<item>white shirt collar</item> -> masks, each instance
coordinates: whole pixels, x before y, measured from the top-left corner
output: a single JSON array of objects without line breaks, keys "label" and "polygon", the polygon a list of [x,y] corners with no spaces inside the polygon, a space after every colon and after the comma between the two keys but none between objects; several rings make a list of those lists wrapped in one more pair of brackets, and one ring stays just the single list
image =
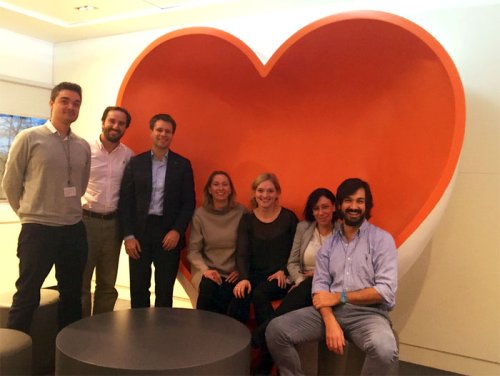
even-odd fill
[{"label": "white shirt collar", "polygon": [[[45,124],[46,127],[50,130],[52,134],[57,133],[59,135],[60,135],[58,131],[51,122],[52,121],[48,120],[47,121]],[[69,131],[67,137],[71,135],[71,128],[69,128]]]}]

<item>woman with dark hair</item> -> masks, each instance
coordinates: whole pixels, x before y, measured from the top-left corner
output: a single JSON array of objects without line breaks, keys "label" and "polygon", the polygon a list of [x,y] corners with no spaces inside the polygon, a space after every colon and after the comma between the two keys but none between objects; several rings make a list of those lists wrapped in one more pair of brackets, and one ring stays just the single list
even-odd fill
[{"label": "woman with dark hair", "polygon": [[292,211],[281,206],[279,200],[281,190],[279,182],[276,176],[270,173],[265,173],[258,176],[252,184],[253,195],[252,200],[253,211],[242,216],[238,229],[237,256],[237,267],[240,274],[240,280],[233,290],[235,298],[231,304],[230,314],[242,322],[247,322],[250,304],[254,305],[256,324],[261,324],[269,319],[274,313],[272,301],[284,297],[287,291],[287,275],[286,267],[298,220],[296,216]]},{"label": "woman with dark hair", "polygon": [[187,258],[191,262],[192,281],[195,286],[199,286],[199,295],[196,308],[219,313],[226,314],[228,306],[233,297],[233,289],[240,275],[236,269],[235,255],[237,235],[237,228],[241,218],[246,209],[236,202],[236,193],[230,176],[225,171],[214,171],[210,175],[203,191],[204,199],[203,206],[195,210],[192,221]]},{"label": "woman with dark hair", "polygon": [[331,191],[325,188],[318,188],[311,193],[307,200],[304,212],[305,220],[298,224],[293,244],[287,266],[291,281],[293,286],[276,311],[278,315],[307,306],[312,305],[311,289],[312,287],[312,278],[314,273],[316,253],[321,247],[325,239],[332,234],[335,220],[335,196]]}]

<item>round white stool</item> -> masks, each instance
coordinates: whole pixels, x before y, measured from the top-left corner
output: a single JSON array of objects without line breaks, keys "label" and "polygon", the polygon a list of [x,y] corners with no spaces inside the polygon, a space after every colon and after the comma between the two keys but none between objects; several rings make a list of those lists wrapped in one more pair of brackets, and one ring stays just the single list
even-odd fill
[{"label": "round white stool", "polygon": [[0,328],[0,375],[30,375],[32,371],[32,341],[30,336],[20,331],[14,330],[12,329]]},{"label": "round white stool", "polygon": [[[57,290],[49,289],[41,289],[40,305],[34,312],[30,333],[33,343],[32,347],[33,351],[32,361],[33,371],[34,374],[47,374],[54,371],[55,363],[55,340],[59,329],[58,324],[58,310],[59,294]],[[13,293],[0,293],[0,327],[5,329],[7,322],[9,309],[12,303]]]}]

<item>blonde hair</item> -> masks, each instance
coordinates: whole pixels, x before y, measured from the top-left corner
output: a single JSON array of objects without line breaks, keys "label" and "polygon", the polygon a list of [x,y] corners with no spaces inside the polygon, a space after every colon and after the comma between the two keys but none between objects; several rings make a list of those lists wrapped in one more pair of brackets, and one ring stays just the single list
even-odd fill
[{"label": "blonde hair", "polygon": [[256,208],[258,206],[256,201],[255,198],[255,193],[257,188],[262,182],[266,181],[270,181],[274,186],[279,195],[280,193],[281,195],[281,187],[278,179],[276,175],[272,173],[262,173],[255,178],[251,185],[251,190],[252,188],[253,195],[250,201],[251,205],[252,208]]}]

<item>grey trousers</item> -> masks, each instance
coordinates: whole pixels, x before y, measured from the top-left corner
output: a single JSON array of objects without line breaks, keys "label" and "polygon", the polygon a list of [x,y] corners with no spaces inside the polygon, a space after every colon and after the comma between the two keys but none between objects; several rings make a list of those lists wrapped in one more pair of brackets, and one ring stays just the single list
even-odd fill
[{"label": "grey trousers", "polygon": [[[345,338],[351,341],[364,351],[366,355],[361,375],[388,375],[397,365],[399,355],[396,340],[392,331],[390,320],[386,311],[377,308],[344,304],[334,308],[334,314],[344,333]],[[304,375],[295,345],[306,342],[325,340],[325,327],[320,313],[313,307],[308,307],[290,312],[271,321],[266,331],[266,340],[268,348],[282,376]]]},{"label": "grey trousers", "polygon": [[[118,295],[115,285],[118,268],[120,249],[121,251],[122,238],[117,218],[106,220],[84,216],[83,221],[86,227],[88,243],[88,254],[87,263],[83,274],[82,293],[82,316],[86,317],[92,314],[96,314],[113,311]],[[96,284],[93,302],[91,300],[91,280],[95,269],[96,276]]]}]

